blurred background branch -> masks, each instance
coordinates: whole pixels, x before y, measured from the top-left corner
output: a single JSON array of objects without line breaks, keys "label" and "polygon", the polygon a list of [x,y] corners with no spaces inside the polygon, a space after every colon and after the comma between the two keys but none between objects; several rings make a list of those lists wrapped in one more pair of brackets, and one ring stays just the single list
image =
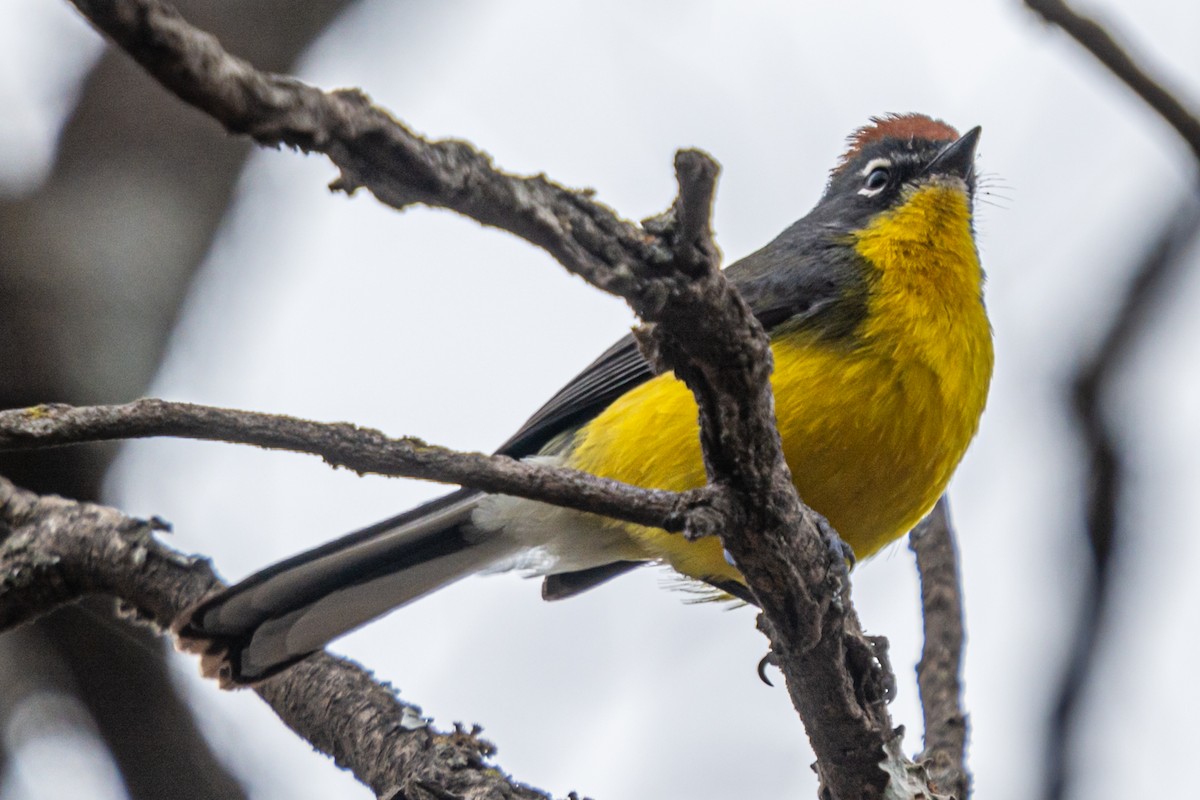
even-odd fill
[{"label": "blurred background branch", "polygon": [[1070,402],[1089,462],[1081,498],[1086,502],[1085,529],[1092,560],[1091,580],[1087,583],[1058,695],[1051,712],[1047,747],[1045,796],[1051,800],[1064,800],[1071,792],[1086,691],[1100,661],[1100,647],[1110,622],[1116,556],[1140,544],[1130,537],[1128,504],[1128,440],[1116,422],[1120,417],[1113,396],[1114,383],[1128,367],[1128,357],[1140,341],[1153,334],[1168,287],[1177,285],[1200,230],[1200,118],[1123,48],[1114,34],[1096,21],[1078,13],[1059,0],[1026,0],[1026,5],[1049,22],[1063,29],[1182,136],[1196,160],[1194,189],[1179,200],[1150,241],[1140,262],[1130,271],[1127,288],[1101,332],[1094,353],[1081,362],[1071,382]]},{"label": "blurred background branch", "polygon": [[[184,296],[225,214],[250,147],[247,142],[221,136],[217,125],[167,94],[118,51],[108,47],[88,75],[58,141],[53,169],[34,193],[0,200],[0,408],[52,401],[83,403],[133,398],[144,393],[157,370]],[[131,800],[239,798],[244,791],[210,750],[168,676],[161,641],[112,617],[110,600],[64,608],[36,624],[0,638],[0,663],[23,679],[0,683],[0,777],[6,773],[13,744],[32,739],[45,721],[31,710],[62,707],[44,701],[52,696],[79,710],[56,723],[102,740]],[[346,0],[315,0],[299,4],[277,0],[180,0],[181,7],[232,46],[269,69],[285,71],[346,4]],[[38,493],[96,501],[115,450],[111,445],[0,454],[0,474]]]},{"label": "blurred background branch", "polygon": [[1196,159],[1200,160],[1200,120],[1179,97],[1133,58],[1118,42],[1117,38],[1100,23],[1076,12],[1062,0],[1026,0],[1026,5],[1048,22],[1061,28],[1087,50],[1116,77],[1132,90],[1177,131],[1191,149]]},{"label": "blurred background branch", "polygon": [[1200,195],[1184,196],[1130,276],[1128,291],[1114,314],[1094,356],[1082,364],[1072,386],[1072,403],[1090,464],[1081,498],[1086,502],[1086,532],[1093,560],[1093,577],[1088,586],[1062,680],[1060,693],[1050,718],[1047,797],[1057,800],[1068,796],[1083,704],[1081,700],[1099,661],[1099,653],[1111,612],[1115,555],[1140,544],[1130,538],[1129,517],[1124,505],[1128,498],[1127,445],[1115,421],[1112,395],[1113,383],[1127,365],[1127,356],[1141,338],[1152,334],[1157,309],[1165,296],[1164,289],[1178,281],[1180,270],[1190,264],[1186,259],[1200,232]]}]

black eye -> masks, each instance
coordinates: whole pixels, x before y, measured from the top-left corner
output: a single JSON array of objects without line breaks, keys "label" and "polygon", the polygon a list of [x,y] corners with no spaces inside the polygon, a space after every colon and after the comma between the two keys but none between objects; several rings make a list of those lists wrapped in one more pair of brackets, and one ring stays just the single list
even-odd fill
[{"label": "black eye", "polygon": [[877,167],[870,172],[866,177],[863,184],[864,189],[872,193],[878,192],[887,186],[890,179],[890,170],[885,167]]}]

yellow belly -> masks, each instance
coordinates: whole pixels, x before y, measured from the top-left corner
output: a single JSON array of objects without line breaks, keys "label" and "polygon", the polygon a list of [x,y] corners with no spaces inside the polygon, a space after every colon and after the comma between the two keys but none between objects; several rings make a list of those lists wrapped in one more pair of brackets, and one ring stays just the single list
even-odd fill
[{"label": "yellow belly", "polygon": [[[849,353],[784,342],[774,345],[776,413],[786,458],[801,498],[830,521],[861,560],[908,531],[937,502],[974,431],[981,402],[952,405],[941,396],[937,376],[922,366],[899,364],[871,353]],[[582,430],[569,462],[576,468],[637,485],[678,491],[704,485],[705,476],[698,440],[697,410],[690,391],[672,376],[664,374],[628,393]],[[625,526],[650,558],[661,559],[688,576],[741,580],[737,572],[726,562],[718,539],[690,542],[659,529]]]},{"label": "yellow belly", "polygon": [[[801,499],[828,519],[861,560],[914,527],[939,498],[974,434],[986,400],[992,365],[990,330],[979,293],[982,277],[970,235],[969,208],[941,190],[931,189],[910,201],[904,210],[918,214],[925,235],[915,242],[904,237],[906,219],[894,214],[860,234],[854,246],[875,265],[867,324],[853,342],[821,343],[808,334],[789,334],[774,340],[776,416],[786,458]],[[698,440],[697,410],[691,394],[672,374],[656,377],[620,398],[578,433],[567,461],[573,467],[640,486],[679,491],[704,485],[705,476]],[[717,538],[691,542],[662,530],[615,523],[625,528],[649,559],[661,559],[689,577],[742,580],[726,561]],[[958,237],[929,237],[930,214],[951,215]]]}]

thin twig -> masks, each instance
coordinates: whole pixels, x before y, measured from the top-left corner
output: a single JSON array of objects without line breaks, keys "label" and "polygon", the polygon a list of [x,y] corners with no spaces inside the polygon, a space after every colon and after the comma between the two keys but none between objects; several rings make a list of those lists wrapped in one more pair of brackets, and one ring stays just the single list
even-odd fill
[{"label": "thin twig", "polygon": [[1026,5],[1048,22],[1061,28],[1091,53],[1119,79],[1137,94],[1183,137],[1197,159],[1200,160],[1200,118],[1133,59],[1104,27],[1095,21],[1076,12],[1061,0],[1026,0]]},{"label": "thin twig", "polygon": [[413,438],[390,438],[377,430],[346,423],[322,423],[286,416],[143,398],[123,405],[78,407],[58,404],[0,411],[0,450],[34,449],[101,441],[165,436],[243,444],[320,456],[328,464],[366,474],[418,478],[458,484],[490,492],[519,496],[670,530],[682,530],[689,512],[703,505],[711,494],[703,489],[682,493],[644,489],[570,469],[516,460],[505,456],[457,452]]},{"label": "thin twig", "polygon": [[918,686],[924,718],[924,749],[916,761],[926,762],[934,787],[960,800],[969,797],[971,778],[966,766],[967,717],[963,709],[961,674],[965,634],[961,581],[955,537],[949,515],[948,499],[943,496],[929,516],[910,533],[909,547],[915,553],[921,581],[924,639],[922,653],[917,669]]}]

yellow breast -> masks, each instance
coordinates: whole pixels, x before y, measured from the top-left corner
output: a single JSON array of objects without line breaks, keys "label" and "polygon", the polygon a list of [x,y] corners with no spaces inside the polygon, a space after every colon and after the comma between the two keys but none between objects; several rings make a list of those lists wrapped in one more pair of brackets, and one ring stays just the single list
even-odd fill
[{"label": "yellow breast", "polygon": [[[897,210],[880,216],[846,243],[865,258],[869,289],[866,321],[853,339],[840,343],[820,342],[813,334],[791,333],[774,338],[776,416],[786,457],[802,500],[827,517],[861,560],[909,530],[937,501],[975,432],[985,403],[993,362],[990,330],[981,298],[982,274],[973,242],[969,202],[960,187],[932,185],[916,191]],[[690,392],[671,375],[662,375],[628,392],[579,432],[568,463],[577,468],[645,487],[682,490],[703,485],[705,476],[698,443],[697,411]],[[660,530],[626,525],[648,557],[665,560],[680,572],[697,578],[740,579],[715,538],[692,543]]]}]

